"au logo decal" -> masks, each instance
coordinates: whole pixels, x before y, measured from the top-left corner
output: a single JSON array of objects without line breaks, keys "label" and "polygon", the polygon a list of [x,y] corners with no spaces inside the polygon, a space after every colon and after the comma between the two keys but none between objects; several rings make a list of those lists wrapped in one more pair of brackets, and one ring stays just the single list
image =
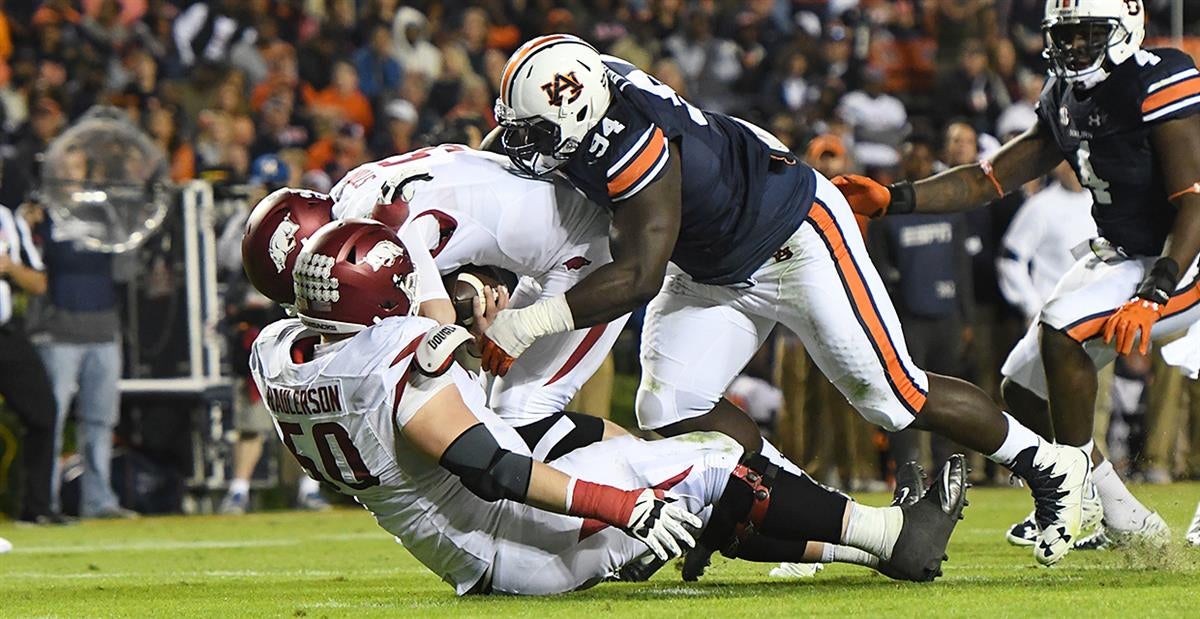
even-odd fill
[{"label": "au logo decal", "polygon": [[556,73],[551,81],[541,86],[542,90],[546,93],[549,99],[549,103],[554,106],[561,106],[564,102],[564,93],[567,97],[566,102],[571,103],[577,100],[581,94],[583,87],[582,83],[578,79],[573,71],[565,74]]}]

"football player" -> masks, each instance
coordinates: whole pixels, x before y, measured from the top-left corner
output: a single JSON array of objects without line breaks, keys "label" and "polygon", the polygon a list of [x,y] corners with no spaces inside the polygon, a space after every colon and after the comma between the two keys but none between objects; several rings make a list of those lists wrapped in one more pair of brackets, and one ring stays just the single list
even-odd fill
[{"label": "football player", "polygon": [[[292,285],[290,268],[307,238],[331,219],[368,216],[397,229],[413,254],[420,282],[417,298],[422,314],[445,324],[454,322],[454,311],[445,309],[446,293],[437,277],[466,265],[500,266],[524,277],[514,296],[514,307],[563,293],[588,273],[611,260],[608,248],[609,217],[565,183],[527,179],[511,174],[508,158],[455,145],[444,145],[415,151],[359,166],[336,184],[328,197],[306,192],[284,190],[263,200],[252,212],[243,242],[247,274],[263,293],[281,303],[294,303],[294,296],[284,288]],[[592,416],[561,412],[607,354],[628,316],[621,316],[608,323],[539,339],[503,377],[494,378],[488,406],[523,437],[536,460],[549,462],[581,446],[627,433],[620,427]],[[852,549],[828,548],[826,561],[837,561],[858,556]],[[657,563],[626,572],[623,578],[635,578],[662,565]],[[781,461],[795,475],[804,473],[788,461]]]},{"label": "football player", "polygon": [[640,426],[668,436],[699,430],[720,431],[736,439],[748,451],[776,461],[782,456],[761,438],[755,423],[721,396],[778,321],[797,333],[815,362],[864,417],[892,432],[909,426],[935,431],[1010,467],[1030,484],[1047,525],[1045,564],[1056,562],[1080,527],[1082,500],[1089,470],[1086,455],[1078,449],[1050,444],[1003,412],[980,389],[960,380],[925,373],[910,361],[894,309],[866,251],[851,210],[838,190],[763,130],[735,118],[695,108],[666,85],[624,61],[601,54],[577,36],[558,34],[532,39],[514,53],[503,70],[496,114],[502,128],[499,145],[525,174],[538,177],[556,174],[612,213],[611,262],[597,268],[565,293],[521,308],[502,310],[485,334],[483,366],[501,376],[538,338],[602,323],[649,302],[642,341],[642,375],[636,406]]},{"label": "football player", "polygon": [[[1014,348],[1003,367],[1005,399],[1014,412],[1043,436],[1090,452],[1108,538],[1118,542],[1133,536],[1163,541],[1168,531],[1161,517],[1135,499],[1092,443],[1097,368],[1112,362],[1117,354],[1146,353],[1153,338],[1178,332],[1200,319],[1200,285],[1195,274],[1200,238],[1200,75],[1189,56],[1176,49],[1142,49],[1144,10],[1141,0],[1052,0],[1047,2],[1043,24],[1047,57],[1054,70],[1039,100],[1037,125],[1004,146],[990,161],[961,166],[915,183],[902,182],[884,187],[865,177],[851,176],[834,179],[856,212],[865,215],[959,211],[978,207],[1050,171],[1065,158],[1095,201],[1092,214],[1100,234],[1064,276],[1024,338]],[[1033,518],[1044,533],[1051,520],[1037,509]]]},{"label": "football player", "polygon": [[[925,498],[902,505],[880,508],[862,506],[808,478],[777,469],[759,456],[744,457],[739,444],[720,433],[694,434],[649,443],[627,435],[576,450],[549,465],[536,461],[515,431],[486,407],[481,386],[454,360],[454,350],[473,339],[466,329],[416,316],[417,275],[403,241],[383,223],[351,218],[327,223],[308,240],[294,263],[296,318],[268,325],[252,346],[251,369],[283,443],[307,473],[357,500],[422,563],[460,593],[555,594],[588,587],[648,550],[666,560],[694,543],[691,531],[709,521],[709,530],[723,530],[723,547],[732,555],[754,560],[819,560],[827,541],[856,548],[861,562],[897,579],[930,580],[939,575],[942,556],[965,503],[965,463],[959,456],[946,465]],[[496,315],[492,302],[474,314],[481,328]]]}]

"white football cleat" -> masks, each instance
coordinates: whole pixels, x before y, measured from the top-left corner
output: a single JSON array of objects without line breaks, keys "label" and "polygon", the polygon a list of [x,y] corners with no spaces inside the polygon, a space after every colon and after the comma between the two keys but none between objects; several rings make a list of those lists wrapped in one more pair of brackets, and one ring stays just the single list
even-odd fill
[{"label": "white football cleat", "polygon": [[1190,525],[1186,533],[1185,539],[1188,544],[1194,546],[1200,546],[1200,504],[1198,504],[1194,515]]},{"label": "white football cleat", "polygon": [[1034,556],[1038,563],[1045,566],[1054,565],[1071,550],[1075,541],[1079,538],[1083,519],[1085,501],[1099,503],[1091,477],[1091,464],[1089,455],[1077,447],[1041,442],[1034,453],[1031,473],[1024,478],[1033,495],[1035,506],[1035,517],[1039,530],[1037,542],[1034,547]]},{"label": "white football cleat", "polygon": [[1170,530],[1168,525],[1158,512],[1151,512],[1143,521],[1141,525],[1134,529],[1118,529],[1110,526],[1106,528],[1107,535],[1114,546],[1125,546],[1133,544],[1148,544],[1159,547],[1166,546],[1170,540]]},{"label": "white football cleat", "polygon": [[13,544],[4,538],[0,538],[0,554],[4,554],[10,552],[13,548]]},{"label": "white football cleat", "polygon": [[1038,530],[1033,511],[1031,511],[1026,518],[1010,527],[1006,533],[1006,540],[1012,545],[1022,547],[1029,547],[1034,546],[1037,542]]},{"label": "white football cleat", "polygon": [[824,569],[824,565],[819,563],[781,563],[776,567],[771,569],[769,573],[769,577],[796,579],[815,577],[818,572]]}]

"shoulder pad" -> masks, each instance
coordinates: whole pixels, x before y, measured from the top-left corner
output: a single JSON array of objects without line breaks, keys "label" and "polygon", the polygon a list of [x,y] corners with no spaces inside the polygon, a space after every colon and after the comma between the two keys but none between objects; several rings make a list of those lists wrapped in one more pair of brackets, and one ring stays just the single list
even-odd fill
[{"label": "shoulder pad", "polygon": [[427,332],[422,338],[415,352],[415,358],[418,371],[427,376],[439,376],[445,373],[452,365],[455,357],[454,353],[461,345],[474,339],[470,332],[465,328],[454,324],[437,326]]}]

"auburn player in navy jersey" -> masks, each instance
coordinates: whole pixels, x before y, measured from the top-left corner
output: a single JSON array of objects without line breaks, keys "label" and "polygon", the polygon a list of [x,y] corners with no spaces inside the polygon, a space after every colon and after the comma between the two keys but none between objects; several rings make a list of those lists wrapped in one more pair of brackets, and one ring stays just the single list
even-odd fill
[{"label": "auburn player in navy jersey", "polygon": [[1013,468],[1033,488],[1038,508],[1055,526],[1043,563],[1056,562],[1079,529],[1089,466],[1082,450],[1047,443],[1002,411],[982,391],[968,383],[923,372],[910,359],[894,309],[867,253],[849,205],[831,182],[801,162],[772,135],[739,119],[697,109],[661,82],[621,60],[601,54],[578,37],[560,34],[536,38],[515,51],[503,70],[496,112],[502,128],[498,142],[516,166],[533,177],[556,173],[613,214],[610,243],[613,262],[596,269],[564,294],[520,309],[501,311],[484,338],[484,366],[499,375],[538,337],[604,322],[649,302],[642,340],[642,378],[635,404],[640,426],[670,436],[697,430],[721,431],[791,472],[799,471],[761,437],[755,423],[721,395],[779,321],[798,334],[818,365],[864,417],[889,430],[915,427],[935,431]]},{"label": "auburn player in navy jersey", "polygon": [[[1044,436],[1091,452],[1106,532],[1110,539],[1139,537],[1162,541],[1168,533],[1165,522],[1133,497],[1092,443],[1096,369],[1113,361],[1117,354],[1146,353],[1151,339],[1181,331],[1200,319],[1200,286],[1195,259],[1200,248],[1200,75],[1190,57],[1175,49],[1142,49],[1144,12],[1141,0],[1049,0],[1043,24],[1047,56],[1054,70],[1040,98],[1037,125],[1004,146],[990,161],[958,167],[921,181],[884,186],[856,176],[834,178],[856,212],[870,216],[914,212],[945,212],[971,209],[1017,188],[1066,160],[1094,197],[1092,213],[1101,236],[1082,249],[1077,263],[1063,278],[1028,333],[1012,351],[1003,368],[1005,398],[1017,416]],[[1029,528],[1027,522],[1012,528],[1016,537]],[[1039,514],[1032,519],[1044,527]]]}]

